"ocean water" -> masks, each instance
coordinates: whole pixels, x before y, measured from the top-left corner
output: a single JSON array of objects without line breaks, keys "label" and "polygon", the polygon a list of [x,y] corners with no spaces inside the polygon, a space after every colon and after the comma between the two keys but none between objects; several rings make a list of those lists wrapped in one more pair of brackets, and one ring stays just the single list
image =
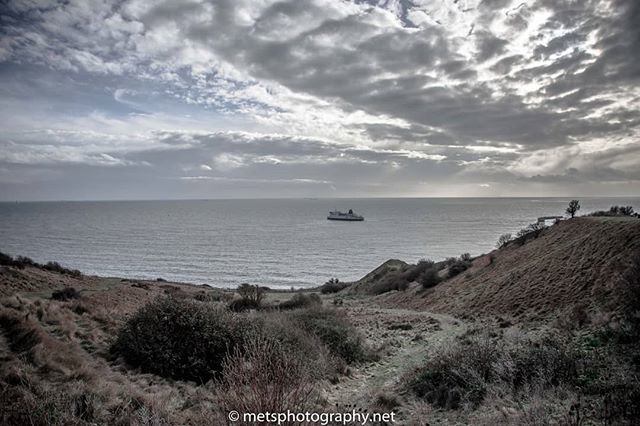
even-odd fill
[{"label": "ocean water", "polygon": [[[14,255],[25,255],[41,262],[54,260],[89,274],[135,278],[164,279],[225,287],[232,287],[245,282],[280,288],[317,286],[333,276],[345,281],[358,279],[388,259],[395,258],[411,262],[424,258],[437,260],[467,252],[475,256],[492,250],[498,237],[505,232],[514,233],[542,215],[562,215],[570,198],[449,199],[335,199],[67,202],[0,203],[0,251]],[[581,198],[582,213],[607,208],[613,204],[631,205],[640,210],[640,198]],[[339,222],[326,220],[327,212],[335,208],[345,210],[352,209],[366,218],[364,222]]]}]

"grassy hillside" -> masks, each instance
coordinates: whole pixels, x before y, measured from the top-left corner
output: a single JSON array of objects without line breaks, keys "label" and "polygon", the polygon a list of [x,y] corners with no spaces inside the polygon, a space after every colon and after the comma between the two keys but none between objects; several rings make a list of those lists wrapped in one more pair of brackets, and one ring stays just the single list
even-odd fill
[{"label": "grassy hillside", "polygon": [[393,292],[382,295],[377,301],[386,306],[394,306],[448,313],[454,315],[506,315],[522,319],[543,319],[577,309],[584,309],[590,312],[604,311],[614,313],[620,309],[626,297],[621,278],[640,255],[640,219],[591,218],[575,218],[547,228],[539,236],[524,243],[512,242],[505,247],[473,260],[471,267],[464,272],[426,291],[416,284],[406,292]]}]

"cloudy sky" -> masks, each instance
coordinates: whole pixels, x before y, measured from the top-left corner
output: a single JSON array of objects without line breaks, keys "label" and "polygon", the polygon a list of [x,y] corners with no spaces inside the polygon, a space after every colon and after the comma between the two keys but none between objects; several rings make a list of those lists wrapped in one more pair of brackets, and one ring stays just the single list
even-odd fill
[{"label": "cloudy sky", "polygon": [[640,2],[633,0],[193,0],[189,1],[131,0],[12,0],[0,2],[0,200],[79,199],[249,198],[256,197],[640,195]]}]

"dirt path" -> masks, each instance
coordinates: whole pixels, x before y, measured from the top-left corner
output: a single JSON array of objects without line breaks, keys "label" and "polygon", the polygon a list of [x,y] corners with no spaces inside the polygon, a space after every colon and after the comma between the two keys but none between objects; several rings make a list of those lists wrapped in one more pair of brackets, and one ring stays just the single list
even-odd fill
[{"label": "dirt path", "polygon": [[450,316],[402,309],[389,309],[372,306],[366,306],[364,301],[352,300],[345,309],[351,319],[367,338],[368,342],[375,348],[382,348],[380,361],[353,367],[351,374],[327,390],[327,399],[330,406],[353,406],[364,409],[371,406],[378,395],[386,392],[397,396],[404,373],[419,366],[432,350],[453,337],[464,333],[467,329],[467,324]]}]

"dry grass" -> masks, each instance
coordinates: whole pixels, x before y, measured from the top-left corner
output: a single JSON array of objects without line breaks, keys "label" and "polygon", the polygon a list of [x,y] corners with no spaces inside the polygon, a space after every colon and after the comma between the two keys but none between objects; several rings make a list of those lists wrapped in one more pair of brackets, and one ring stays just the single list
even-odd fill
[{"label": "dry grass", "polygon": [[223,414],[233,410],[245,413],[285,412],[289,410],[296,412],[311,411],[319,405],[319,395],[312,379],[312,374],[303,354],[289,351],[286,345],[275,339],[264,336],[260,336],[251,340],[242,351],[236,350],[225,362],[222,378],[217,387],[219,406]]},{"label": "dry grass", "polygon": [[506,248],[492,252],[493,262],[486,262],[487,256],[476,259],[467,271],[436,286],[427,293],[420,293],[419,289],[402,292],[391,292],[378,299],[381,306],[441,312],[459,316],[468,315],[509,315],[517,321],[550,320],[579,303],[589,312],[603,311],[614,312],[624,306],[625,294],[618,278],[625,273],[635,253],[640,252],[640,220],[618,221],[603,221],[593,218],[576,218],[551,226],[537,238],[521,246],[509,244]]},{"label": "dry grass", "polygon": [[[200,385],[190,382],[178,382],[129,368],[122,362],[111,357],[109,349],[124,324],[143,306],[163,294],[164,290],[155,284],[147,288],[121,283],[117,286],[84,292],[80,298],[68,301],[51,300],[48,296],[27,298],[16,295],[3,299],[0,308],[0,424],[69,425],[107,424],[124,425],[214,425],[227,423],[220,409],[231,406],[262,407],[317,407],[321,403],[320,388],[346,371],[346,363],[339,354],[346,356],[351,352],[337,352],[332,340],[325,340],[300,326],[300,316],[305,309],[288,312],[268,311],[241,315],[252,325],[244,330],[248,337],[245,345],[225,354],[224,371],[219,380]],[[356,330],[337,313],[335,322],[331,320],[332,312],[312,315],[317,320],[322,319],[323,325],[352,343],[362,341],[349,335]],[[209,297],[202,302],[196,300],[197,292],[186,289],[178,300],[181,305],[212,307]],[[167,337],[167,327],[155,333]]]},{"label": "dry grass", "polygon": [[[109,290],[87,293],[80,300],[60,301],[14,295],[0,300],[0,424],[65,425],[111,424],[120,425],[217,424],[213,415],[214,398],[211,392],[199,393],[196,386],[185,384],[177,386],[156,376],[137,374],[127,371],[121,364],[109,362],[107,358],[109,347],[121,322],[137,308],[148,300],[145,290],[122,285],[116,292]],[[160,291],[153,290],[148,292],[157,295]]]},{"label": "dry grass", "polygon": [[[220,376],[204,384],[173,380],[127,367],[121,360],[110,358],[109,349],[121,327],[149,302],[168,293],[184,305],[225,307],[232,293],[187,286],[69,276],[32,268],[1,268],[0,283],[8,281],[9,295],[0,301],[0,424],[69,425],[108,424],[122,425],[225,424],[225,409],[254,411],[288,409],[331,411],[324,403],[334,386],[344,398],[340,407],[399,411],[403,424],[422,424],[420,419],[429,418],[440,424],[524,425],[633,424],[640,415],[640,394],[637,307],[629,306],[624,317],[615,300],[624,283],[628,300],[640,288],[630,253],[638,248],[636,224],[581,219],[565,223],[520,247],[511,246],[499,251],[490,265],[478,258],[468,271],[427,291],[414,286],[393,296],[406,296],[401,307],[385,318],[377,307],[363,311],[362,304],[389,303],[391,294],[366,299],[346,289],[339,294],[345,303],[335,310],[304,307],[287,311],[268,310],[238,314],[251,324],[244,343],[225,353]],[[425,316],[406,307],[431,307],[475,314],[505,311],[504,328],[491,329],[483,322],[484,332],[473,331],[456,340],[448,334],[455,319],[442,319],[442,330],[438,323],[427,326]],[[569,324],[552,333],[518,329],[532,314],[543,320],[542,310],[554,311],[553,304],[566,304]],[[381,277],[390,274],[411,280],[415,271],[394,261],[378,271]],[[50,300],[52,290],[73,287],[80,291],[80,298],[64,301]],[[388,344],[377,363],[368,345]],[[597,224],[580,235],[575,228],[585,226],[585,220]],[[418,354],[428,355],[420,369],[414,369]],[[406,376],[392,382],[386,379],[410,369]],[[601,242],[599,232],[618,237]],[[602,302],[610,295],[616,310]],[[355,393],[368,397],[355,400]],[[328,305],[332,296],[323,296]]]}]

